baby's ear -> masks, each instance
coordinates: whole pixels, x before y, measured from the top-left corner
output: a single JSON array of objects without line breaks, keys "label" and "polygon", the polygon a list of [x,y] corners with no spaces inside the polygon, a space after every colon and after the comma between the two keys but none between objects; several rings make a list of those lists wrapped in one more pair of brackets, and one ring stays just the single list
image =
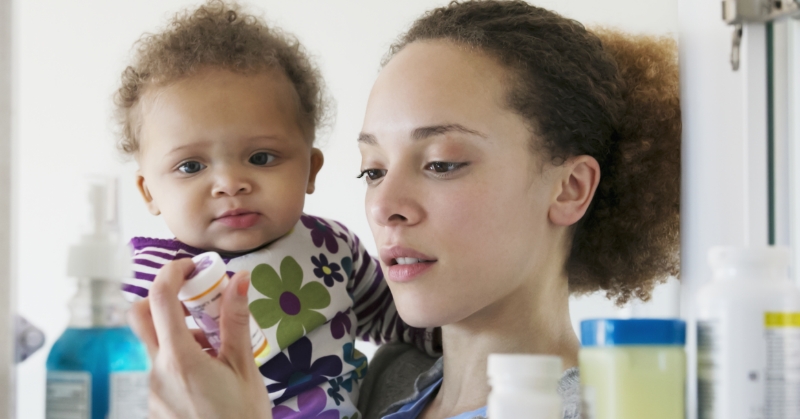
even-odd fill
[{"label": "baby's ear", "polygon": [[157,216],[160,215],[160,211],[147,186],[146,181],[144,177],[141,173],[141,171],[137,171],[136,175],[136,179],[137,187],[150,213]]},{"label": "baby's ear", "polygon": [[321,151],[316,148],[312,148],[311,152],[310,161],[310,169],[306,193],[311,195],[315,189],[315,180],[317,175],[322,167],[324,163],[324,157]]},{"label": "baby's ear", "polygon": [[590,156],[582,155],[570,159],[557,169],[562,173],[558,180],[556,199],[551,204],[549,211],[550,222],[560,226],[570,226],[578,222],[585,214],[590,206],[600,180],[601,173],[597,160]]}]

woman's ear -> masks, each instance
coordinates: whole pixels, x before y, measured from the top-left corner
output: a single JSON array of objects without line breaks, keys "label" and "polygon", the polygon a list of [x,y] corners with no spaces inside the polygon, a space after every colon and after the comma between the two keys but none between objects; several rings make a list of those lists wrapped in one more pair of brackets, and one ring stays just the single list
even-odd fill
[{"label": "woman's ear", "polygon": [[141,173],[141,171],[137,171],[136,175],[136,179],[137,187],[150,213],[157,216],[160,215],[160,210],[157,205],[152,196],[147,186],[146,181],[144,177]]},{"label": "woman's ear", "polygon": [[321,150],[316,148],[312,148],[311,152],[310,161],[310,170],[308,182],[307,187],[307,194],[312,194],[315,189],[315,180],[317,175],[322,167],[324,162],[324,158]]},{"label": "woman's ear", "polygon": [[584,155],[568,159],[561,168],[562,169],[555,201],[551,203],[549,211],[549,218],[552,223],[561,226],[570,226],[576,223],[584,216],[590,205],[600,180],[601,173],[598,161],[590,156]]}]

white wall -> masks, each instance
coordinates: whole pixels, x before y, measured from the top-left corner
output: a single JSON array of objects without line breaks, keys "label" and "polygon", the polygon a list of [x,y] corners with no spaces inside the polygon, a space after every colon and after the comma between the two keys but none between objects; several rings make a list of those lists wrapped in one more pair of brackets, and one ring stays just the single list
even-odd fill
[{"label": "white wall", "polygon": [[[48,346],[19,367],[18,418],[42,419],[44,410],[44,364],[50,344],[59,336],[67,322],[66,302],[75,288],[65,274],[67,246],[79,236],[83,219],[81,185],[84,174],[102,172],[122,175],[123,233],[128,237],[135,235],[169,236],[161,221],[146,213],[132,185],[133,164],[124,164],[114,155],[110,100],[131,45],[143,31],[155,31],[178,9],[198,2],[182,0],[91,1],[87,0],[17,0],[15,4],[15,44],[17,60],[14,64],[15,134],[16,193],[19,198],[14,204],[18,223],[14,258],[20,313],[47,332]],[[368,92],[378,71],[378,63],[392,41],[422,11],[447,2],[443,0],[376,1],[372,0],[262,0],[250,2],[251,8],[297,36],[318,59],[331,92],[338,102],[338,121],[328,137],[321,140],[327,158],[315,194],[307,200],[307,211],[337,219],[352,227],[374,251],[363,210],[363,185],[355,179],[360,161],[355,142],[361,124]],[[535,3],[555,10],[588,24],[599,23],[638,32],[677,33],[677,0],[541,0]],[[677,315],[674,285],[659,291],[658,304],[621,312],[663,315]],[[581,298],[573,307],[575,318],[621,314],[601,298]]]}]

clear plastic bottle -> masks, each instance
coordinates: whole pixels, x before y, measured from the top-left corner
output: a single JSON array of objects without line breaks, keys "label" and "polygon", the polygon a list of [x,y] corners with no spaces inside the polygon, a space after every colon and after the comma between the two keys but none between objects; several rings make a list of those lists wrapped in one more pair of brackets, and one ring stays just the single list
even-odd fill
[{"label": "clear plastic bottle", "polygon": [[130,265],[129,251],[118,240],[114,207],[114,188],[111,184],[97,181],[90,186],[90,200],[93,210],[94,230],[69,250],[68,275],[78,279],[78,290],[69,303],[70,317],[68,328],[54,344],[47,359],[46,419],[80,418],[93,419],[145,419],[147,414],[148,379],[149,361],[146,350],[127,325],[125,315],[128,305],[120,290],[120,283]]},{"label": "clear plastic bottle", "polygon": [[563,372],[563,365],[560,357],[547,355],[515,354],[490,354],[488,358],[488,377],[492,389],[488,399],[487,414],[490,419],[561,419],[563,415],[561,398],[558,393],[558,384]]},{"label": "clear plastic bottle", "polygon": [[756,248],[716,247],[709,252],[709,261],[714,271],[713,280],[699,290],[697,298],[698,372],[698,419],[800,419],[800,290],[789,280],[788,269],[790,256],[788,249],[779,247]]}]

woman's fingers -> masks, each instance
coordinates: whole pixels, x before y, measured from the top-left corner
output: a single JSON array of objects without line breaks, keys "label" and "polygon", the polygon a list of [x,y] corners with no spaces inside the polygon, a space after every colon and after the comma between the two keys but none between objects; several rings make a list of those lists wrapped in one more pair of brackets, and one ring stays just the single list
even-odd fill
[{"label": "woman's fingers", "polygon": [[172,350],[179,350],[186,347],[186,343],[194,340],[186,325],[183,305],[178,299],[178,293],[186,277],[194,270],[194,263],[189,259],[183,259],[168,263],[160,269],[149,292],[150,308],[158,344],[160,348],[168,347]]},{"label": "woman's fingers", "polygon": [[150,304],[148,299],[143,299],[132,304],[127,314],[128,322],[131,328],[145,346],[151,359],[155,357],[158,347],[158,341],[150,309]]},{"label": "woman's fingers", "polygon": [[218,358],[226,362],[242,374],[254,368],[253,350],[251,346],[250,315],[248,304],[247,291],[249,287],[250,279],[249,272],[243,271],[235,274],[224,291],[220,309],[220,331],[222,344]]}]

